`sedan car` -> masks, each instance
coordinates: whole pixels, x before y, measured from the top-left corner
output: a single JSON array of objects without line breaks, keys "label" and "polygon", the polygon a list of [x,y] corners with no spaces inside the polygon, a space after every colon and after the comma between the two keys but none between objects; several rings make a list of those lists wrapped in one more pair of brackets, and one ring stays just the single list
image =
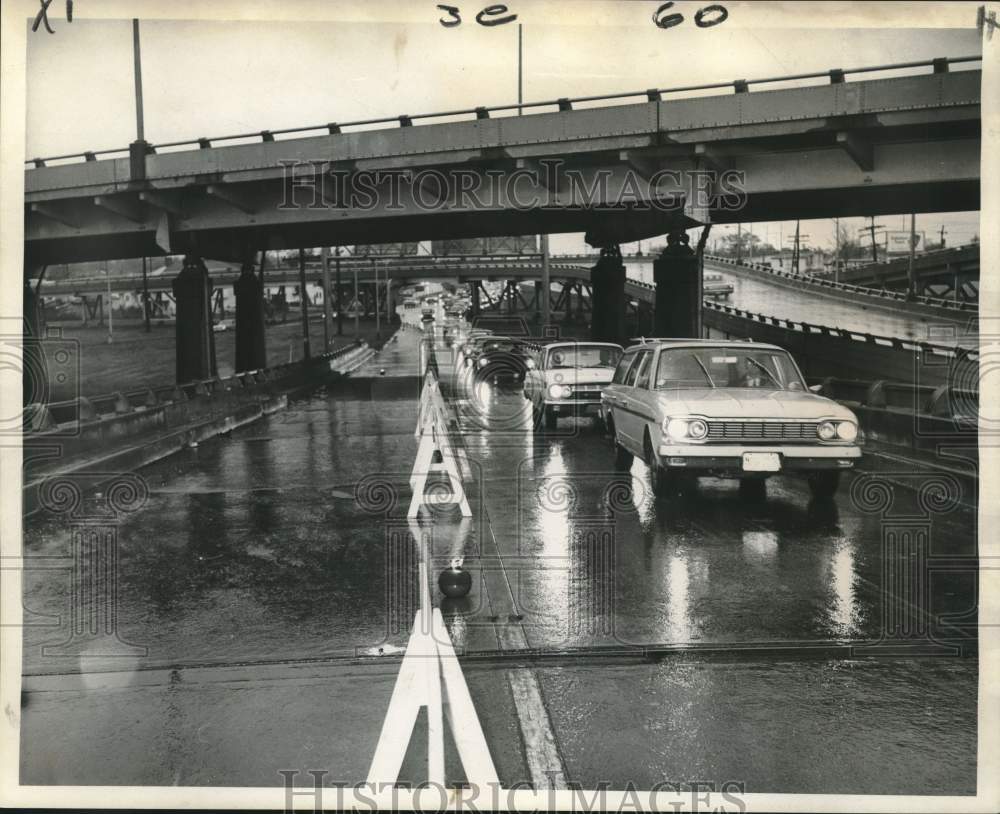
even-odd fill
[{"label": "sedan car", "polygon": [[509,337],[497,337],[493,336],[476,342],[471,360],[474,373],[474,382],[486,381],[494,383],[519,383],[523,381],[528,370],[528,363],[532,353],[525,344]]},{"label": "sedan car", "polygon": [[741,490],[749,497],[762,498],[766,493],[766,477],[785,472],[804,475],[815,497],[830,497],[837,489],[841,471],[851,469],[862,455],[858,440],[858,419],[849,408],[809,391],[793,358],[779,346],[743,342],[688,340],[647,340],[626,350],[602,396],[602,411],[619,466],[628,466],[636,455],[648,464],[655,492],[673,492],[688,476],[709,475],[740,479]]},{"label": "sedan car", "polygon": [[532,359],[528,363],[529,370],[524,387],[525,397],[531,402],[534,426],[538,427],[543,419],[547,429],[556,429],[560,416],[600,415],[602,388],[610,384],[613,373],[623,353],[622,347],[618,344],[577,341],[559,341],[545,346],[536,364]]}]

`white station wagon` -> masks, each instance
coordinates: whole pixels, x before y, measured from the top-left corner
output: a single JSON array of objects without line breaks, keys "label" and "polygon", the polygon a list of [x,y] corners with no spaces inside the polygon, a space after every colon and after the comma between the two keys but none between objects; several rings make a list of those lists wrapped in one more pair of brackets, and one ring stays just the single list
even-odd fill
[{"label": "white station wagon", "polygon": [[649,465],[653,489],[659,493],[672,492],[690,476],[707,475],[740,479],[741,490],[747,497],[761,499],[766,495],[766,477],[785,472],[805,475],[815,497],[830,497],[837,489],[841,470],[852,468],[861,456],[857,418],[848,408],[810,391],[790,354],[778,346],[745,342],[679,339],[675,340],[646,340],[627,349],[602,397],[602,414],[616,453],[616,465],[627,468],[636,455]]},{"label": "white station wagon", "polygon": [[531,360],[524,386],[525,397],[531,402],[534,423],[537,427],[543,418],[547,429],[556,429],[559,416],[591,414],[596,417],[600,416],[602,389],[609,384],[624,349],[618,344],[583,341],[561,341],[546,345],[539,354],[537,361]]}]

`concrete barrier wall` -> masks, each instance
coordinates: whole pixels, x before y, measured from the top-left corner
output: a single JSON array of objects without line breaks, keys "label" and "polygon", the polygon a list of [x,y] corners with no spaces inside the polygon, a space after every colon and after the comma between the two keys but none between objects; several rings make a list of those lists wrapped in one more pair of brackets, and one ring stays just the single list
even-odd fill
[{"label": "concrete barrier wall", "polygon": [[808,377],[819,379],[829,377],[875,380],[882,379],[935,387],[945,384],[978,390],[978,353],[945,348],[924,343],[908,343],[897,340],[891,345],[882,337],[856,335],[824,327],[768,319],[730,308],[722,307],[706,307],[703,312],[703,320],[709,336],[723,338],[746,338],[778,345],[790,351]]}]

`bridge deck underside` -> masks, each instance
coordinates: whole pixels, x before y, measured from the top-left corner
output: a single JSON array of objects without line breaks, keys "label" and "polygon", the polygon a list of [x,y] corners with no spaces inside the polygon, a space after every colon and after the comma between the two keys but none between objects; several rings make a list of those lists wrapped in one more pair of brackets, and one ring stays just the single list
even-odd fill
[{"label": "bridge deck underside", "polygon": [[[586,231],[592,245],[632,241],[696,223],[882,214],[897,211],[902,199],[910,212],[971,210],[979,208],[980,71],[956,72],[500,118],[341,134],[148,155],[143,179],[134,178],[127,158],[42,167],[26,170],[26,257],[29,265],[195,251],[205,257],[236,260],[262,248]],[[367,172],[390,173],[358,195],[357,181]],[[559,158],[560,173],[538,162]],[[460,191],[465,184],[477,191],[473,197]]]}]

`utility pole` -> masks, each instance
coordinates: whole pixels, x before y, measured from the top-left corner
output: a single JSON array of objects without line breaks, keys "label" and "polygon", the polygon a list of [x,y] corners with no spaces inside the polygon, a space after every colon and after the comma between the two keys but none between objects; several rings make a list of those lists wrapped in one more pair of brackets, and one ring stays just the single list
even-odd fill
[{"label": "utility pole", "polygon": [[344,311],[342,294],[341,279],[341,248],[339,245],[335,247],[335,281],[337,296],[337,336],[343,335],[343,311]]},{"label": "utility pole", "polygon": [[113,320],[112,297],[110,281],[110,271],[107,260],[104,267],[107,285],[107,293],[108,329],[107,344],[113,343]]},{"label": "utility pole", "polygon": [[134,78],[136,105],[136,125],[138,142],[144,142],[144,127],[143,104],[140,47],[139,20],[134,17],[132,21],[133,35]]},{"label": "utility pole", "polygon": [[356,339],[360,336],[359,325],[360,305],[358,281],[358,268],[356,263],[354,266],[353,284],[353,299],[352,306],[355,314],[354,321],[355,324],[354,329]]},{"label": "utility pole", "polygon": [[800,221],[796,219],[796,227],[794,239],[794,245],[792,261],[792,269],[793,273],[798,274],[799,272],[799,259],[800,237]]},{"label": "utility pole", "polygon": [[839,283],[840,277],[840,248],[839,225],[839,218],[835,218],[835,243],[834,266],[834,281]]},{"label": "utility pole", "polygon": [[868,235],[871,241],[872,260],[873,264],[878,262],[876,231],[883,231],[885,227],[880,224],[876,224],[873,216],[870,216],[870,222],[869,226],[858,229],[859,240]]},{"label": "utility pole", "polygon": [[518,116],[522,115],[523,93],[523,39],[522,24],[518,22],[518,72],[517,76],[518,90]]},{"label": "utility pole", "polygon": [[942,249],[945,248],[945,239],[946,229],[943,223],[940,228],[940,246]]},{"label": "utility pole", "polygon": [[151,330],[149,293],[148,289],[147,268],[147,259],[144,255],[142,259],[143,289],[143,305],[145,326],[145,330],[148,334]]},{"label": "utility pole", "polygon": [[907,299],[913,299],[916,294],[916,284],[914,267],[916,242],[915,223],[915,213],[911,213],[910,222],[910,242],[908,268],[908,278]]},{"label": "utility pole", "polygon": [[791,269],[793,273],[798,273],[800,264],[800,244],[811,236],[800,233],[800,223],[797,219],[795,235],[793,239],[792,262]]},{"label": "utility pole", "polygon": [[324,352],[329,351],[330,347],[330,340],[332,317],[332,307],[330,286],[329,263],[329,248],[324,245],[321,249],[321,254],[323,278],[324,299]]},{"label": "utility pole", "polygon": [[379,285],[377,261],[373,255],[371,259],[374,282],[375,310],[376,324],[376,339],[380,339],[380,306]]},{"label": "utility pole", "polygon": [[736,244],[736,262],[740,264],[742,257],[742,227],[741,223],[738,223],[737,239]]},{"label": "utility pole", "polygon": [[309,335],[308,312],[308,296],[306,290],[306,282],[305,259],[304,249],[300,247],[299,254],[300,304],[302,328],[303,358],[307,360],[311,358],[311,352]]},{"label": "utility pole", "polygon": [[540,286],[541,284],[540,299],[542,314],[542,326],[548,325],[550,317],[550,268],[549,235],[547,233],[540,235],[541,260],[542,264]]}]

